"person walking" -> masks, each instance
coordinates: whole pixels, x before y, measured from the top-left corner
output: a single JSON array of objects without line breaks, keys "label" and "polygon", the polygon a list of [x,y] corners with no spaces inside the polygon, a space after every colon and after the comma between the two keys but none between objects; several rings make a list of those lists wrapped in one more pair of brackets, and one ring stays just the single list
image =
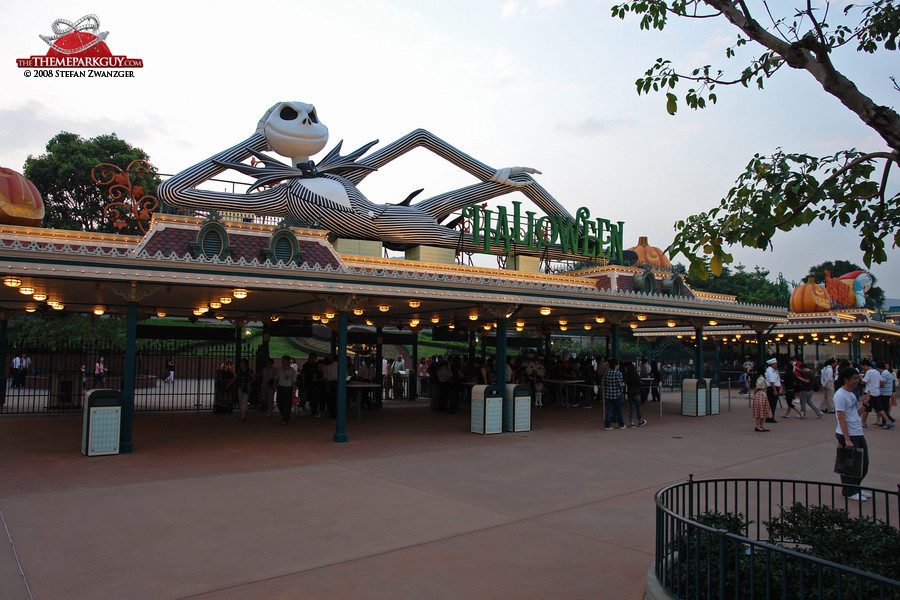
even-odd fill
[{"label": "person walking", "polygon": [[256,374],[252,373],[249,367],[249,361],[245,358],[241,358],[238,367],[233,376],[226,386],[226,390],[235,385],[240,407],[240,421],[247,422],[247,410],[250,394],[250,387],[256,378]]},{"label": "person walking", "polygon": [[808,406],[816,415],[820,420],[824,413],[812,402],[812,398],[814,390],[814,375],[809,367],[805,366],[801,361],[797,361],[795,368],[799,369],[799,374],[796,370],[795,373],[797,382],[796,386],[799,394],[801,414],[804,419],[806,416],[806,410]]},{"label": "person walking", "polygon": [[626,390],[626,394],[629,410],[629,420],[631,428],[635,428],[635,413],[636,411],[638,422],[638,426],[643,427],[647,421],[643,419],[641,410],[643,391],[642,379],[636,367],[631,363],[625,363],[625,370],[624,377]]},{"label": "person walking", "polygon": [[[833,397],[837,426],[834,434],[841,448],[859,448],[863,450],[863,467],[861,476],[857,478],[847,475],[840,475],[841,481],[844,485],[843,490],[844,497],[856,501],[865,501],[869,499],[870,495],[859,487],[868,472],[869,464],[869,454],[862,426],[857,398],[853,391],[860,381],[859,373],[852,367],[848,367],[840,371],[837,382],[838,388]],[[867,393],[862,396],[863,402],[869,402],[869,397]]]},{"label": "person walking", "polygon": [[613,418],[615,418],[620,430],[625,428],[622,410],[623,389],[625,385],[623,377],[616,359],[610,359],[609,364],[610,367],[603,376],[602,383],[606,395],[607,407],[604,423],[604,429],[608,431],[612,430],[611,423]]},{"label": "person walking", "polygon": [[755,432],[766,432],[771,431],[764,427],[765,420],[773,416],[766,392],[767,384],[764,376],[758,376],[752,390],[752,413],[755,420]]},{"label": "person walking", "polygon": [[764,376],[767,384],[766,391],[768,401],[770,406],[771,412],[773,416],[765,420],[766,423],[778,423],[774,417],[778,404],[778,398],[781,391],[781,380],[778,371],[776,358],[771,358],[767,361],[767,365]]},{"label": "person walking", "polygon": [[823,390],[824,396],[823,402],[820,408],[823,412],[834,412],[833,398],[835,389],[834,385],[835,379],[834,366],[835,362],[835,358],[828,358],[825,362],[820,375],[820,383]]},{"label": "person walking", "polygon": [[99,388],[104,386],[105,375],[107,371],[106,367],[104,363],[104,357],[100,356],[95,364],[93,380],[93,388]]},{"label": "person walking", "polygon": [[282,365],[276,371],[275,379],[276,385],[276,404],[282,419],[281,424],[286,425],[290,422],[293,394],[296,389],[296,374],[290,363],[291,357],[285,354],[282,358]]},{"label": "person walking", "polygon": [[166,367],[167,375],[164,381],[167,383],[173,383],[174,381],[175,360],[174,357],[170,357],[166,363]]}]

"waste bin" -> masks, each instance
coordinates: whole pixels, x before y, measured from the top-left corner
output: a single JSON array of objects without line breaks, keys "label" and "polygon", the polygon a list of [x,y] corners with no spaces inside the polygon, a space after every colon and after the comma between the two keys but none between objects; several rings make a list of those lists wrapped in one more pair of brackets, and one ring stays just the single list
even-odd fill
[{"label": "waste bin", "polygon": [[707,387],[707,391],[706,414],[709,415],[720,414],[720,389],[718,380],[708,378],[705,380]]},{"label": "waste bin", "polygon": [[213,413],[224,413],[231,414],[234,409],[234,404],[236,396],[236,391],[235,387],[226,390],[227,385],[232,379],[235,374],[230,371],[220,369],[215,372]]},{"label": "waste bin", "polygon": [[499,388],[493,385],[475,385],[472,390],[471,409],[471,429],[472,433],[488,434],[502,433],[502,417],[503,409],[502,398]]},{"label": "waste bin", "polygon": [[682,415],[691,416],[705,416],[707,413],[707,392],[706,381],[702,379],[684,379],[682,382]]},{"label": "waste bin", "polygon": [[506,384],[506,396],[504,402],[504,431],[510,432],[531,431],[531,390],[529,385]]},{"label": "waste bin", "polygon": [[81,408],[81,401],[83,394],[83,387],[84,372],[77,370],[55,372],[51,374],[49,401],[49,409],[54,410],[77,409]]},{"label": "waste bin", "polygon": [[121,419],[123,400],[121,392],[115,389],[97,388],[89,391],[85,398],[83,416],[83,429],[82,452],[87,456],[109,455],[118,454],[120,450],[121,428]]}]

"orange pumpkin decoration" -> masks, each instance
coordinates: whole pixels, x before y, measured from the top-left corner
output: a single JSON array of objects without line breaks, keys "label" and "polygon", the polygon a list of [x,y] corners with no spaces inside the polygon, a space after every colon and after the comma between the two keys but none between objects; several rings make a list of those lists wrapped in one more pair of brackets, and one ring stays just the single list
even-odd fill
[{"label": "orange pumpkin decoration", "polygon": [[831,296],[824,286],[815,283],[814,278],[809,278],[807,283],[799,285],[793,292],[790,299],[790,311],[797,313],[823,312],[831,310]]},{"label": "orange pumpkin decoration", "polygon": [[667,268],[671,268],[671,263],[660,248],[649,245],[647,236],[640,236],[637,246],[627,249],[635,252],[638,256],[637,265],[644,264]]},{"label": "orange pumpkin decoration", "polygon": [[44,205],[40,194],[34,185],[21,174],[8,168],[0,168],[0,224],[33,226],[37,227],[41,225],[45,214]]}]

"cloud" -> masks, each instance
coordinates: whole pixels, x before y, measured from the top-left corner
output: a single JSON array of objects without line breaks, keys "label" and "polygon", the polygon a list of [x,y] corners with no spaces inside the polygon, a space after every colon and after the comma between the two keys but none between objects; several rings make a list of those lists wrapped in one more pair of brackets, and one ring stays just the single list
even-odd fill
[{"label": "cloud", "polygon": [[506,0],[503,4],[501,10],[501,15],[504,20],[510,20],[517,19],[526,20],[530,19],[537,20],[542,20],[547,18],[551,12],[561,9],[565,4],[565,0],[534,0],[525,6],[517,0]]},{"label": "cloud", "polygon": [[620,129],[633,127],[637,122],[633,119],[599,119],[590,117],[578,122],[559,122],[555,125],[557,130],[579,137],[599,137]]}]

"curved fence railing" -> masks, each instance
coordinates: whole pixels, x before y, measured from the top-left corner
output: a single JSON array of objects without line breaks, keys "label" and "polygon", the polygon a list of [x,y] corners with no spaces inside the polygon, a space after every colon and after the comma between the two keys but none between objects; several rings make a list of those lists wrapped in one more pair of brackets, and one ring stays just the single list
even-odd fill
[{"label": "curved fence railing", "polygon": [[801,540],[784,538],[785,524],[801,512],[809,517],[819,511],[840,517],[829,522],[813,521],[817,537],[833,535],[834,544],[847,544],[852,553],[872,552],[865,539],[841,537],[841,530],[857,519],[874,520],[892,536],[900,525],[900,492],[860,488],[872,496],[867,502],[857,502],[844,497],[841,484],[794,480],[738,479],[694,480],[692,476],[687,481],[663,488],[656,494],[656,549],[655,572],[660,585],[675,598],[684,599],[811,599],[850,599],[869,600],[900,599],[900,573],[890,573],[895,579],[810,555],[815,550]]}]

